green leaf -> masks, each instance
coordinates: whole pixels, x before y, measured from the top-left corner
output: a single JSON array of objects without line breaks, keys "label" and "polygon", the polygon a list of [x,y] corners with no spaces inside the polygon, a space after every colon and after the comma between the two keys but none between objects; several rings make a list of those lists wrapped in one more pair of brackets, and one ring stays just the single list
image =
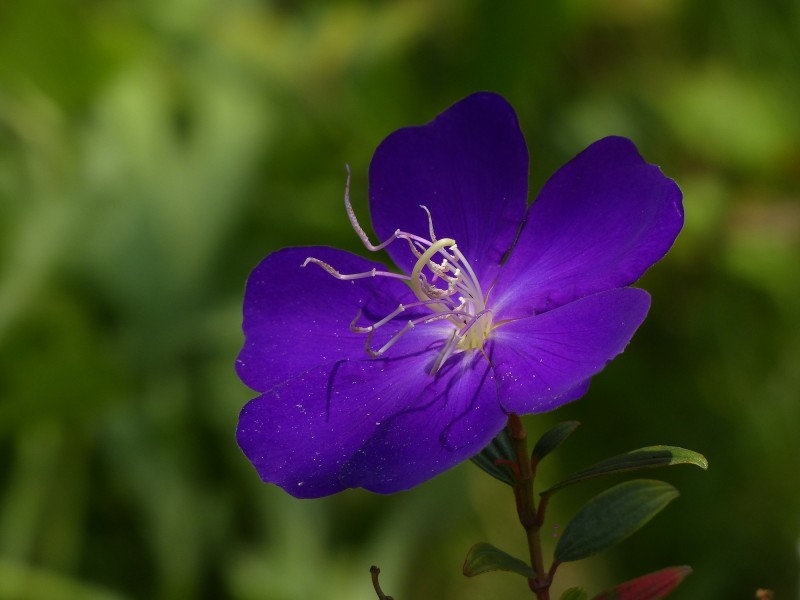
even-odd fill
[{"label": "green leaf", "polygon": [[536,443],[532,452],[531,459],[536,463],[558,447],[580,424],[578,421],[565,421],[557,425],[542,435]]},{"label": "green leaf", "polygon": [[463,566],[463,575],[470,577],[490,571],[499,570],[517,573],[527,578],[532,579],[536,577],[535,571],[525,562],[506,553],[487,543],[477,543],[469,550]]},{"label": "green leaf", "polygon": [[504,428],[496,438],[483,450],[471,459],[473,463],[486,472],[497,479],[513,487],[515,483],[513,471],[506,465],[497,465],[496,460],[506,460],[516,463],[516,456],[509,433],[507,428]]},{"label": "green leaf", "polygon": [[587,600],[588,594],[581,588],[574,587],[567,590],[561,595],[559,600]]},{"label": "green leaf", "polygon": [[660,600],[670,594],[693,570],[688,566],[681,566],[667,568],[626,582],[596,596],[593,600]]},{"label": "green leaf", "polygon": [[708,469],[708,462],[703,455],[686,449],[670,446],[650,446],[615,456],[604,460],[592,466],[571,475],[542,492],[541,495],[549,495],[560,489],[584,480],[605,475],[631,471],[635,470],[682,464],[692,464],[704,469]]},{"label": "green leaf", "polygon": [[672,486],[662,481],[640,479],[622,483],[601,493],[590,500],[567,525],[556,547],[555,558],[558,562],[567,562],[582,559],[607,549],[622,541],[643,526],[680,493]]}]

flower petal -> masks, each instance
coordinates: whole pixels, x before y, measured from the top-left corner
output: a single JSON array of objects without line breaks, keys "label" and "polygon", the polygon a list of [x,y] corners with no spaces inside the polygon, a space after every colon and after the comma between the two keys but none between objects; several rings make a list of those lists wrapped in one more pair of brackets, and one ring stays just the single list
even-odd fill
[{"label": "flower petal", "polygon": [[[248,280],[245,294],[243,329],[246,339],[236,362],[237,373],[248,386],[262,392],[289,379],[303,376],[306,371],[321,365],[332,365],[339,360],[365,358],[365,335],[350,332],[350,324],[361,309],[373,323],[395,310],[402,301],[415,298],[404,281],[380,277],[373,277],[351,281],[338,280],[316,264],[300,267],[309,256],[323,260],[343,273],[367,272],[374,268],[384,270],[382,265],[340,250],[324,247],[285,248],[269,255],[255,268]],[[388,337],[405,322],[399,319],[381,329]]]},{"label": "flower petal", "polygon": [[647,314],[650,302],[647,292],[634,288],[620,288],[591,295],[548,312],[503,324],[492,333],[491,357],[500,392],[500,402],[507,411],[519,413],[537,413],[553,409],[580,396],[588,388],[588,379],[602,370],[609,361],[622,352]]},{"label": "flower petal", "polygon": [[[429,239],[428,219],[420,204],[430,209],[436,237],[453,237],[481,280],[487,281],[513,242],[525,211],[527,196],[528,153],[514,110],[501,96],[490,93],[478,93],[467,97],[446,110],[427,125],[401,129],[388,136],[377,148],[370,166],[370,207],[374,227],[381,241],[390,237],[397,229]],[[405,244],[395,243],[386,248],[395,263],[407,272],[411,272],[415,259]]]},{"label": "flower petal", "polygon": [[403,400],[399,403],[405,407],[393,415],[380,427],[344,467],[342,477],[350,487],[363,487],[376,493],[390,493],[407,489],[426,481],[476,454],[489,444],[507,422],[507,415],[499,405],[496,386],[488,362],[480,352],[467,352],[451,358],[440,371],[423,386],[410,380],[407,372],[397,368],[390,390]]},{"label": "flower petal", "polygon": [[627,286],[635,281],[654,263],[664,256],[673,243],[683,224],[683,212],[680,189],[656,167],[645,162],[632,142],[624,138],[610,137],[594,143],[557,172],[545,185],[530,209],[526,224],[509,259],[502,269],[492,293],[495,318],[516,318],[552,309],[584,296],[604,290]]},{"label": "flower petal", "polygon": [[392,347],[390,355],[383,359],[342,361],[332,368],[316,367],[309,370],[300,378],[289,380],[250,402],[241,413],[237,437],[239,444],[264,481],[275,483],[296,497],[317,497],[360,486],[374,491],[391,492],[408,488],[435,475],[477,453],[499,432],[505,421],[486,361],[481,355],[479,366],[463,361],[467,353],[452,357],[435,376],[429,374],[430,366],[444,343],[444,328],[435,326],[414,330]]},{"label": "flower petal", "polygon": [[342,467],[374,432],[384,415],[385,406],[370,403],[368,398],[342,397],[341,391],[332,387],[331,382],[336,377],[337,367],[317,366],[307,370],[302,377],[283,382],[247,404],[241,412],[237,433],[237,443],[265,482],[275,483],[294,496],[304,498],[320,497],[341,491],[349,487],[341,481],[339,474]]}]

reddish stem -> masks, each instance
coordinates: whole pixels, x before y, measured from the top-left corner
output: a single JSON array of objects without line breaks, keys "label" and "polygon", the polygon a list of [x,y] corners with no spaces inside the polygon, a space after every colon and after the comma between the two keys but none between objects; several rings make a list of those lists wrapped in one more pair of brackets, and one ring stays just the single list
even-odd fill
[{"label": "reddish stem", "polygon": [[529,579],[529,587],[536,595],[539,600],[550,600],[549,590],[552,580],[549,573],[545,570],[542,551],[540,533],[546,501],[540,506],[541,518],[537,512],[533,490],[535,472],[527,447],[527,434],[518,415],[509,414],[508,425],[511,440],[515,450],[518,473],[514,489],[519,520],[526,532],[531,564],[537,575],[535,579]]}]

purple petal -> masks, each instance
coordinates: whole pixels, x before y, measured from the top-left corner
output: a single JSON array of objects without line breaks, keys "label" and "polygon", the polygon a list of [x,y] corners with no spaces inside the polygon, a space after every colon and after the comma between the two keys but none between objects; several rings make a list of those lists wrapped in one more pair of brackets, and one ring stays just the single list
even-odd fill
[{"label": "purple petal", "polygon": [[302,377],[288,381],[249,403],[242,411],[237,436],[239,444],[264,481],[275,483],[296,497],[317,497],[360,486],[376,491],[392,492],[410,487],[437,474],[481,450],[499,432],[505,420],[484,358],[476,367],[461,360],[469,354],[452,357],[434,377],[429,374],[430,366],[443,344],[445,328],[434,326],[415,329],[394,346],[388,359],[338,362],[332,370],[321,367],[310,369]]},{"label": "purple petal", "polygon": [[491,356],[500,392],[500,402],[507,411],[519,413],[536,413],[550,410],[576,398],[586,391],[589,378],[601,371],[608,362],[622,352],[645,317],[649,308],[649,295],[645,291],[634,288],[622,288],[598,293],[538,315],[517,320],[501,325],[492,334]]},{"label": "purple petal", "polygon": [[339,368],[347,363],[343,361],[332,367],[315,367],[306,371],[302,377],[286,381],[248,403],[241,412],[237,433],[237,443],[265,482],[275,483],[296,497],[309,498],[333,494],[349,487],[340,477],[341,468],[363,445],[393,410],[392,398],[380,400],[342,388],[340,380]]},{"label": "purple petal", "polygon": [[[374,268],[384,270],[384,266],[343,251],[324,247],[288,248],[269,255],[255,268],[248,280],[245,294],[243,329],[246,339],[236,363],[237,373],[248,386],[262,392],[290,379],[303,376],[306,371],[321,365],[332,365],[340,360],[366,358],[365,335],[350,332],[350,324],[361,310],[375,321],[392,312],[403,299],[414,298],[408,287],[403,281],[378,277],[349,281],[338,280],[315,264],[300,267],[308,256],[325,261],[343,273],[367,272]],[[386,325],[384,331],[389,334],[403,323]]]},{"label": "purple petal", "polygon": [[314,367],[304,372],[303,377],[287,381],[249,402],[241,412],[237,432],[237,442],[264,481],[278,485],[294,496],[304,498],[325,496],[341,491],[347,487],[340,481],[339,474],[341,467],[361,446],[374,430],[369,424],[384,417],[360,403],[330,403],[326,391],[330,381],[332,370],[325,367]]},{"label": "purple petal", "polygon": [[[501,96],[489,93],[478,93],[465,98],[442,113],[427,125],[401,129],[388,136],[377,148],[370,166],[370,207],[374,227],[381,241],[388,239],[397,229],[429,239],[428,219],[420,204],[430,209],[436,237],[453,237],[481,280],[487,281],[512,243],[525,212],[527,193],[528,153],[514,110]],[[393,243],[387,249],[395,263],[407,272],[411,272],[415,259],[405,243]]]},{"label": "purple petal", "polygon": [[421,483],[477,454],[500,432],[507,420],[507,415],[500,407],[493,375],[484,356],[478,352],[468,352],[452,358],[434,378],[430,379],[424,387],[399,370],[390,390],[401,397],[404,409],[391,416],[345,466],[342,475],[350,487],[363,487],[373,492],[390,493],[407,489]]},{"label": "purple petal", "polygon": [[682,227],[683,213],[680,190],[674,182],[663,175],[659,168],[644,161],[633,144],[625,138],[609,137],[594,143],[557,172],[545,185],[530,209],[527,222],[507,263],[503,266],[492,294],[496,318],[515,318],[545,311],[600,291],[630,285],[667,252]]}]

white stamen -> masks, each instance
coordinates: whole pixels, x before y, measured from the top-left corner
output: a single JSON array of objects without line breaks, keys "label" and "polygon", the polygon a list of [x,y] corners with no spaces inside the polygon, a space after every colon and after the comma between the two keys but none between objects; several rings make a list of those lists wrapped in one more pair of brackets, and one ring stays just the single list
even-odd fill
[{"label": "white stamen", "polygon": [[366,233],[358,222],[350,200],[350,184],[351,174],[349,165],[346,165],[347,175],[345,194],[345,204],[347,213],[352,226],[354,230],[367,249],[371,251],[379,251],[387,246],[397,238],[399,233],[399,229],[388,239],[382,243],[376,246],[371,243]]},{"label": "white stamen", "polygon": [[[435,375],[453,353],[482,348],[484,342],[492,329],[491,311],[486,308],[487,299],[472,268],[452,238],[437,238],[434,230],[432,214],[426,206],[420,205],[427,215],[430,240],[398,229],[384,242],[374,245],[358,222],[350,200],[350,170],[348,165],[345,195],[345,207],[352,227],[366,248],[371,251],[380,251],[396,240],[406,240],[410,251],[416,260],[410,276],[373,269],[361,273],[343,274],[324,261],[310,257],[301,265],[316,264],[337,279],[348,281],[376,277],[386,277],[407,281],[418,301],[401,304],[387,315],[366,327],[357,325],[362,316],[361,310],[349,326],[353,333],[366,334],[365,352],[373,357],[382,356],[414,327],[447,320],[454,327],[432,365],[431,375]],[[377,350],[372,350],[372,340],[376,331],[392,322],[409,309],[426,307],[431,313],[407,321],[392,337]],[[438,254],[442,260],[434,260]]]},{"label": "white stamen", "polygon": [[415,325],[413,321],[409,320],[402,329],[389,340],[386,344],[376,351],[370,350],[370,343],[373,331],[370,333],[367,339],[366,352],[373,357],[378,357],[385,353],[390,348],[406,333],[411,329],[413,329]]},{"label": "white stamen", "polygon": [[342,280],[353,280],[381,276],[406,280],[410,279],[408,276],[384,271],[379,271],[374,268],[366,272],[354,274],[343,274],[327,263],[321,260],[309,256],[300,267],[305,267],[310,263],[317,265],[336,278]]},{"label": "white stamen", "polygon": [[432,304],[439,301],[435,300],[431,300],[423,302],[415,302],[407,304],[400,304],[397,308],[382,319],[374,323],[367,327],[362,327],[355,325],[362,316],[362,312],[360,309],[356,317],[351,323],[350,330],[355,333],[369,333],[391,321],[397,316],[408,309]]},{"label": "white stamen", "polygon": [[435,243],[437,240],[434,231],[431,214],[428,208],[424,205],[419,205],[426,213],[428,218],[429,228],[429,232],[431,241]]}]

